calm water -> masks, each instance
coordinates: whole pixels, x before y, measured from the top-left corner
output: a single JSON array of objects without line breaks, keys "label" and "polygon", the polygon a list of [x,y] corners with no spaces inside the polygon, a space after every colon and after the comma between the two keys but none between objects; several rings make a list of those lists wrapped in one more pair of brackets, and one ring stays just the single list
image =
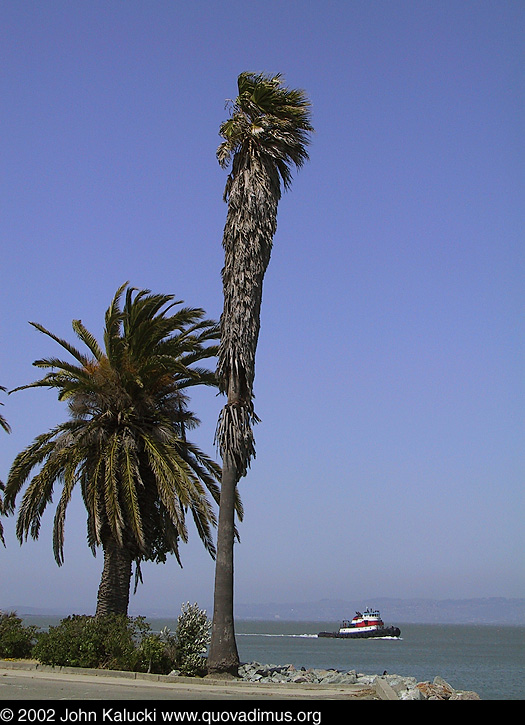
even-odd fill
[{"label": "calm water", "polygon": [[[333,668],[344,671],[351,670],[367,674],[382,674],[385,670],[390,674],[414,677],[419,681],[431,680],[438,674],[457,689],[474,690],[485,700],[523,700],[525,695],[523,678],[525,659],[525,627],[516,626],[399,624],[402,636],[398,639],[344,640],[317,638],[316,633],[323,630],[332,631],[338,628],[338,623],[329,622],[237,621],[236,631],[240,660],[246,662],[255,661],[265,664],[292,664],[299,668]],[[149,619],[152,630],[157,631],[166,626],[175,631],[177,619]],[[26,621],[42,628],[58,623],[59,618],[27,617]]]},{"label": "calm water", "polygon": [[398,639],[344,640],[317,638],[311,634],[321,630],[333,631],[339,626],[335,623],[295,623],[240,622],[236,627],[240,660],[310,667],[332,668],[374,674],[388,673],[415,677],[418,681],[431,680],[438,674],[457,689],[473,690],[486,700],[522,700],[525,694],[523,679],[525,659],[525,627],[503,627],[452,625],[422,625],[410,624],[400,625],[402,636]]}]

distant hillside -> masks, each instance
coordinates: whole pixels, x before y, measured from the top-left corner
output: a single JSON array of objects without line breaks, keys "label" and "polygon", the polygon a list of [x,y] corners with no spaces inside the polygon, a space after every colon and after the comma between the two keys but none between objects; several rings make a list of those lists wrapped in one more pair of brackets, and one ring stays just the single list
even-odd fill
[{"label": "distant hillside", "polygon": [[[356,611],[361,611],[368,606],[379,609],[385,624],[419,623],[424,624],[478,624],[525,625],[525,599],[485,598],[453,600],[377,598],[373,599],[348,601],[342,600],[323,599],[316,602],[249,604],[236,604],[235,615],[237,619],[254,620],[319,621],[336,623],[345,618],[351,618]],[[51,609],[23,606],[6,606],[0,603],[0,611],[15,611],[20,615],[66,616],[73,613],[62,608]],[[136,611],[132,605],[129,612],[134,616],[140,614],[150,618],[176,618],[180,613],[180,609],[175,606],[173,610],[147,608],[143,611]],[[213,606],[204,606],[211,618]]]},{"label": "distant hillside", "polygon": [[236,605],[236,617],[240,619],[278,619],[294,621],[315,621],[338,622],[342,619],[351,617],[355,612],[368,606],[379,609],[386,624],[413,623],[486,624],[525,625],[525,599],[488,598],[480,599],[448,600],[379,598],[374,600],[345,601],[324,599],[316,602],[283,604],[276,603]]}]

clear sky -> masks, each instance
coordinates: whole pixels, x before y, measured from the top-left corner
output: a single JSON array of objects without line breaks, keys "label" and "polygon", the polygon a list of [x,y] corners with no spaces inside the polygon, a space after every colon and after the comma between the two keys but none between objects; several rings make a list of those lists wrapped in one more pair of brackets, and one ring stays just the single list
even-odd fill
[{"label": "clear sky", "polygon": [[[105,309],[121,283],[173,295],[219,319],[222,306],[222,232],[227,210],[222,198],[226,175],[214,158],[227,99],[235,97],[237,75],[244,71],[283,73],[289,86],[304,88],[312,100],[315,130],[310,157],[280,204],[274,249],[265,284],[256,376],[257,458],[240,487],[246,513],[235,558],[237,603],[309,601],[338,597],[373,605],[373,597],[524,597],[524,407],[523,106],[525,5],[520,1],[240,0],[60,1],[3,0],[0,6],[0,238],[2,258],[0,384],[10,389],[38,378],[33,361],[61,350],[27,323],[32,320],[75,342],[70,320],[78,318],[100,338]],[[65,566],[54,564],[51,542],[52,507],[46,515],[39,542],[18,546],[12,518],[5,523],[7,549],[0,549],[0,606],[62,607],[71,612],[94,612],[103,555],[93,558],[86,545],[85,517],[79,490],[66,520]],[[144,566],[144,584],[132,600],[131,613],[160,608],[177,614],[183,601],[211,605],[214,569],[193,528],[182,552],[183,570],[174,563]],[[0,479],[5,481],[14,455],[68,414],[49,391],[30,390],[0,397],[12,434],[0,433]],[[192,400],[202,424],[193,439],[212,455],[215,423],[223,400],[204,390]]]}]

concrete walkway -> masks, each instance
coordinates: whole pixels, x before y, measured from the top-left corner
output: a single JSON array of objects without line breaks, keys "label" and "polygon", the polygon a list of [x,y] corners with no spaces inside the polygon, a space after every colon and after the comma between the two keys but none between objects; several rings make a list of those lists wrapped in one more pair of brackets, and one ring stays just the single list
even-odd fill
[{"label": "concrete walkway", "polygon": [[29,662],[0,660],[0,700],[206,700],[288,700],[303,701],[326,700],[375,700],[392,699],[389,692],[381,687],[365,687],[357,685],[272,684],[252,684],[240,680],[178,677],[66,667],[55,667]]}]

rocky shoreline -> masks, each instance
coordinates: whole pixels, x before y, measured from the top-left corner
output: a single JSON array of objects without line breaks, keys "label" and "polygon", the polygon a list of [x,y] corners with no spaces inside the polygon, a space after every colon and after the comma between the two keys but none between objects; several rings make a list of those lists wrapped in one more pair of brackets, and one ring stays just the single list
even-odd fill
[{"label": "rocky shoreline", "polygon": [[180,683],[185,687],[223,687],[233,699],[251,699],[250,693],[256,692],[261,685],[261,692],[269,692],[277,697],[286,693],[286,698],[393,700],[481,700],[480,696],[472,691],[457,690],[441,677],[435,677],[433,681],[418,682],[415,678],[391,674],[375,675],[358,673],[354,670],[340,671],[335,669],[297,668],[293,665],[275,666],[254,662],[241,664],[237,677],[229,676],[224,679],[219,676],[188,677],[175,670],[168,675],[162,675],[60,666],[42,665],[34,660],[0,660],[0,670],[11,671],[27,671],[29,676],[56,677],[77,676],[103,678],[106,682],[114,678],[137,683],[142,680],[150,683],[173,684]]},{"label": "rocky shoreline", "polygon": [[298,669],[293,665],[275,666],[253,662],[240,665],[238,676],[242,681],[251,683],[328,685],[333,686],[357,685],[374,688],[380,690],[385,699],[416,700],[482,700],[476,692],[457,690],[440,677],[435,677],[432,682],[417,682],[416,678],[399,676],[394,674],[372,675],[358,673],[354,670],[344,672],[333,669],[310,669],[302,668]]}]

